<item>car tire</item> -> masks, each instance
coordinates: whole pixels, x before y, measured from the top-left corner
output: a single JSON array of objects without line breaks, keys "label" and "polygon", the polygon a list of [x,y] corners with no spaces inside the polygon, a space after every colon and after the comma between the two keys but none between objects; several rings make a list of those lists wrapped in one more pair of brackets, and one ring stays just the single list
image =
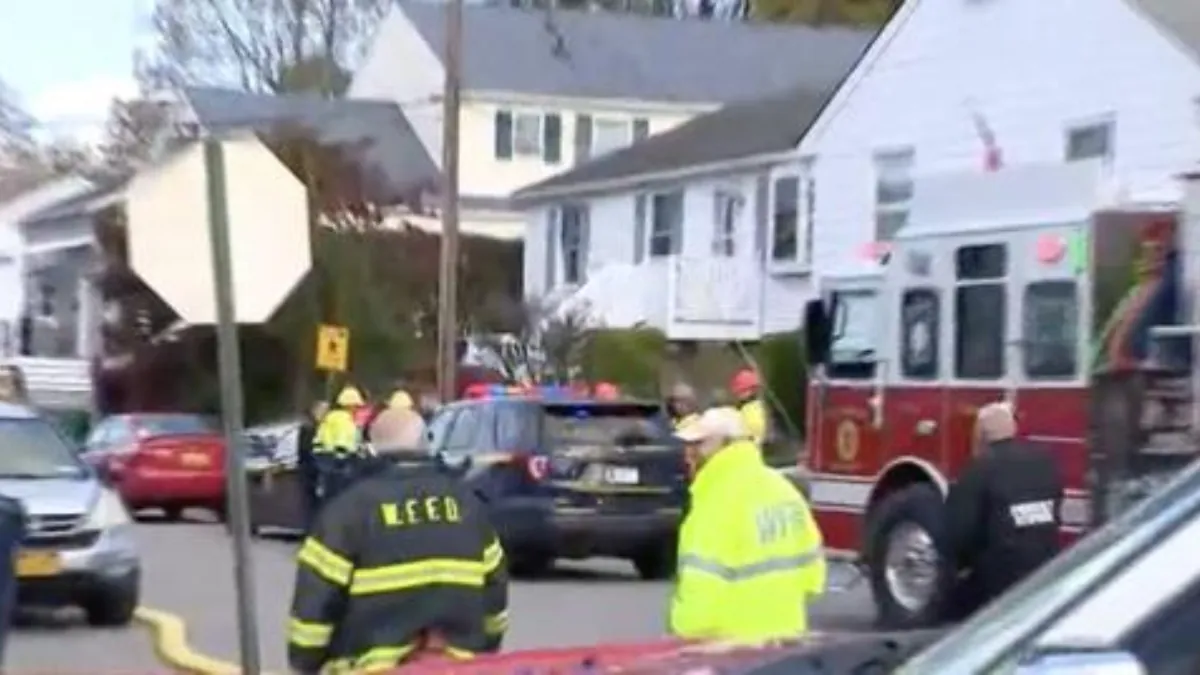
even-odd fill
[{"label": "car tire", "polygon": [[162,507],[163,519],[170,522],[177,522],[181,520],[183,516],[183,508],[178,506],[168,506],[166,507]]},{"label": "car tire", "polygon": [[[885,497],[868,515],[865,560],[881,629],[902,630],[933,627],[944,622],[947,581],[952,577],[942,556],[935,553],[944,550],[945,515],[943,498],[934,486],[927,484],[916,484],[901,489]],[[928,598],[924,601],[897,588],[901,583],[891,579],[888,570],[889,555],[897,558],[901,551],[892,551],[903,543],[902,538],[923,537],[933,547],[934,559],[923,564],[932,566],[933,579],[924,584]]]},{"label": "car tire", "polygon": [[519,554],[510,557],[509,566],[509,571],[512,576],[517,578],[534,579],[546,576],[553,570],[555,561],[553,557],[539,554]]},{"label": "car tire", "polygon": [[133,575],[130,580],[119,583],[98,591],[82,605],[88,625],[98,627],[123,627],[129,625],[139,604],[138,579],[137,575]]},{"label": "car tire", "polygon": [[673,545],[657,545],[637,554],[632,560],[633,564],[641,579],[649,581],[658,581],[670,579],[675,575],[677,564],[677,548]]}]

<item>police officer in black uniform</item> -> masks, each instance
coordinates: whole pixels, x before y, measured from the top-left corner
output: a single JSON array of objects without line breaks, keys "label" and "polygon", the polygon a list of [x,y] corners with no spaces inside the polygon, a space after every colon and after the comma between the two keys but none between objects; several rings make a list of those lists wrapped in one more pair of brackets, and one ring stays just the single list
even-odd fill
[{"label": "police officer in black uniform", "polygon": [[[468,658],[477,653],[497,651],[507,626],[507,572],[503,552],[483,505],[471,491],[415,452],[395,464],[390,464],[355,482],[324,507],[297,556],[298,569],[290,619],[288,652],[290,665],[298,673],[389,671],[400,663],[434,653],[447,658]],[[390,462],[400,458],[395,451],[388,453]]]},{"label": "police officer in black uniform", "polygon": [[1064,481],[1054,457],[1045,449],[1025,444],[1015,439],[1016,426],[1012,407],[1006,403],[992,403],[979,410],[976,426],[977,452],[950,491],[947,498],[947,558],[955,577],[949,596],[948,614],[955,619],[964,618],[994,599],[1059,553],[1059,514],[1064,492]]}]

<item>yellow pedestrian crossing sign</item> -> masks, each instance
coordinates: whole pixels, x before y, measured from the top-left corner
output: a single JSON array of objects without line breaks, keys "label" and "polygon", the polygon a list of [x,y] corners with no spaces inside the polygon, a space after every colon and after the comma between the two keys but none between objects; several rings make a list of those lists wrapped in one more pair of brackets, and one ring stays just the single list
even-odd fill
[{"label": "yellow pedestrian crossing sign", "polygon": [[344,372],[347,368],[350,336],[349,329],[343,326],[323,324],[318,326],[317,338],[316,369],[334,372]]}]

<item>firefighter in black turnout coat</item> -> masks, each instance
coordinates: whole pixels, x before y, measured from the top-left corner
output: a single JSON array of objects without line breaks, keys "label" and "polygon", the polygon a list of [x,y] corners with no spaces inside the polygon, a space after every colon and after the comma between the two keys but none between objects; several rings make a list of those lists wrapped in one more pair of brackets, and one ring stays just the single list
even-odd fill
[{"label": "firefighter in black turnout coat", "polygon": [[435,652],[449,658],[468,658],[476,653],[497,651],[507,625],[507,571],[502,550],[483,505],[472,492],[432,463],[392,464],[358,480],[325,506],[297,555],[297,572],[288,635],[289,664],[298,673],[387,671],[402,662]]},{"label": "firefighter in black turnout coat", "polygon": [[1059,553],[1059,514],[1064,492],[1064,482],[1054,457],[1046,450],[1015,440],[1016,424],[1011,406],[1006,403],[994,403],[983,407],[978,414],[976,425],[976,453],[958,481],[950,488],[947,500],[947,558],[955,575],[947,608],[950,618],[962,619],[982,607]]}]

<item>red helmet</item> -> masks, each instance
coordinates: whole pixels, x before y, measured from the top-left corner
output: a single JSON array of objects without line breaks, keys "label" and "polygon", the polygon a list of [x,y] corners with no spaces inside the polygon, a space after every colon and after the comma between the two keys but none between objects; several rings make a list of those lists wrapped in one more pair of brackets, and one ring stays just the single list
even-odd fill
[{"label": "red helmet", "polygon": [[593,392],[594,397],[599,400],[609,401],[618,399],[621,395],[616,385],[608,382],[602,382],[595,385]]},{"label": "red helmet", "polygon": [[758,375],[754,370],[746,368],[738,371],[732,378],[730,382],[730,391],[736,396],[745,396],[753,394],[757,391],[760,385]]}]

